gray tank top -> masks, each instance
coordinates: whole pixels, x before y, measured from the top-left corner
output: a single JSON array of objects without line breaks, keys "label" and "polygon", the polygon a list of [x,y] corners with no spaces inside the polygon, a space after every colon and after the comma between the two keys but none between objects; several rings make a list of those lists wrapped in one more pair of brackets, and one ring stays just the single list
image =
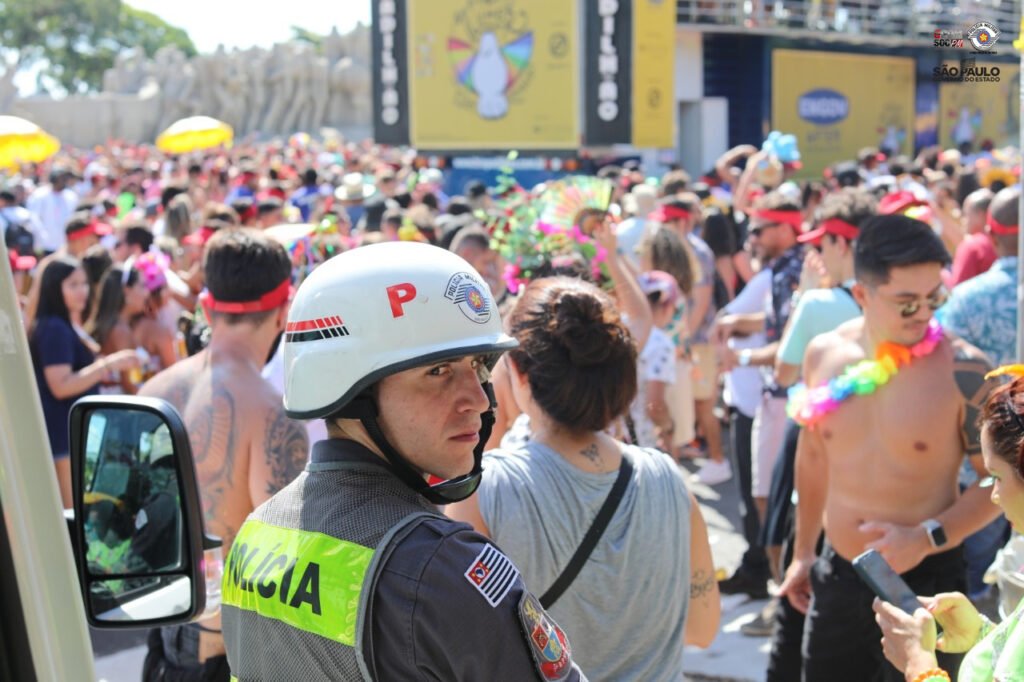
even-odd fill
[{"label": "gray tank top", "polygon": [[[675,462],[659,451],[627,446],[634,466],[632,480],[599,543],[571,586],[548,611],[569,636],[578,667],[592,680],[682,680],[682,658],[685,620],[689,597],[690,557],[690,505],[685,481]],[[493,540],[512,559],[535,594],[544,594],[568,563],[610,491],[618,473],[594,474],[579,470],[545,445],[532,441],[516,451],[494,450],[485,454],[483,481],[477,493],[481,512]]]}]

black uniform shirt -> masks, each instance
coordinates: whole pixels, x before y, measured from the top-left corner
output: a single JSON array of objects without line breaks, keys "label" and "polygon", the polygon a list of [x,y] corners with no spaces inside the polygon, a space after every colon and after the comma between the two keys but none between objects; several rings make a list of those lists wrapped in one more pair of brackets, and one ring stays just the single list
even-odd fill
[{"label": "black uniform shirt", "polygon": [[[385,550],[366,621],[363,655],[375,680],[443,680],[447,682],[486,680],[514,680],[587,681],[572,660],[569,639],[527,590],[513,563],[494,544],[465,524],[440,517],[423,520],[400,532]],[[352,442],[332,441],[333,449],[320,448],[312,460],[373,462],[387,468],[386,462]]]}]

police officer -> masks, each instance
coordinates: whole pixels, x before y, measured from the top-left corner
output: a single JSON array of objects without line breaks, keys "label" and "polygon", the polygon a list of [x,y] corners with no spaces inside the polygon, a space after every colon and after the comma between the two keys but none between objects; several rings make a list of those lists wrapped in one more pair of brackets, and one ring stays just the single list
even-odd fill
[{"label": "police officer", "polygon": [[503,332],[493,296],[478,274],[459,256],[430,245],[400,242],[366,246],[341,254],[318,267],[298,289],[285,331],[285,409],[292,419],[325,418],[330,439],[315,444],[307,470],[247,518],[227,559],[223,589],[223,629],[231,673],[240,680],[529,680],[585,680],[573,662],[568,639],[526,588],[515,565],[494,545],[468,527],[442,516],[435,506],[466,499],[480,481],[482,452],[494,419],[489,373],[500,354],[517,344]]}]

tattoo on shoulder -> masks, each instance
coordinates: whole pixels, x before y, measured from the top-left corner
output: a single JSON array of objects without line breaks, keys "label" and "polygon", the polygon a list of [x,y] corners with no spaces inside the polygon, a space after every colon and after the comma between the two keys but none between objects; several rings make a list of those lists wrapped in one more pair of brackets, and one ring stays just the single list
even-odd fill
[{"label": "tattoo on shoulder", "polygon": [[309,447],[307,433],[302,424],[287,417],[281,408],[276,408],[272,410],[265,434],[264,451],[271,478],[267,481],[267,490],[269,494],[274,494],[296,478],[303,470],[308,457]]},{"label": "tattoo on shoulder", "polygon": [[962,412],[961,431],[962,444],[966,455],[978,455],[981,451],[979,417],[990,392],[994,388],[994,384],[985,380],[985,376],[992,368],[991,364],[982,352],[965,343],[957,341],[954,345],[954,378],[964,403]]},{"label": "tattoo on shoulder", "polygon": [[579,453],[596,465],[600,463],[601,459],[597,444],[591,444]]},{"label": "tattoo on shoulder", "polygon": [[701,598],[707,595],[712,589],[715,583],[715,579],[714,575],[703,569],[699,569],[691,579],[690,590],[690,599],[696,599]]}]

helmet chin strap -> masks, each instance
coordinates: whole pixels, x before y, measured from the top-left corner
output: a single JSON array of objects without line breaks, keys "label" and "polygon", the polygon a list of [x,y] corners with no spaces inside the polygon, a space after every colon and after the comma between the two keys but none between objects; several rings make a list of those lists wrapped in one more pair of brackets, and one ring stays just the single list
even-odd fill
[{"label": "helmet chin strap", "polygon": [[495,420],[494,413],[496,402],[491,384],[487,382],[482,385],[489,400],[489,407],[481,416],[482,420],[479,441],[474,450],[474,465],[470,473],[431,486],[423,477],[389,442],[383,433],[378,422],[379,412],[375,400],[369,395],[359,396],[341,410],[341,417],[356,419],[360,421],[373,441],[389,461],[395,474],[409,487],[434,504],[443,505],[463,500],[472,495],[480,484],[482,472],[482,455],[493,428]]}]

